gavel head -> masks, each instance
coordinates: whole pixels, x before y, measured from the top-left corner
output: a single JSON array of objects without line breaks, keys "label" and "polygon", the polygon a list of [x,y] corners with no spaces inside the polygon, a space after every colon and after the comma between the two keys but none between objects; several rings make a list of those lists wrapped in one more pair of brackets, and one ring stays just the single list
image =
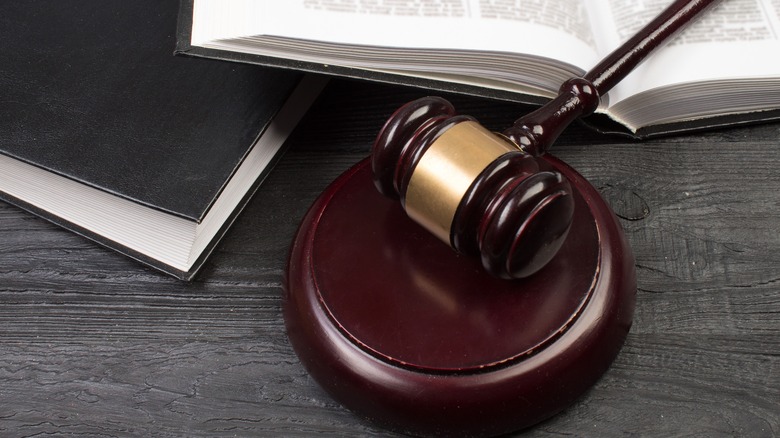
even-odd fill
[{"label": "gavel head", "polygon": [[537,272],[551,260],[565,240],[572,220],[574,205],[571,186],[567,180],[545,160],[525,153],[507,138],[486,129],[469,116],[456,115],[453,107],[446,99],[427,97],[406,104],[395,112],[381,130],[373,146],[371,162],[375,186],[383,195],[400,200],[408,216],[459,252],[481,258],[482,265],[489,273],[501,278],[523,278]]}]

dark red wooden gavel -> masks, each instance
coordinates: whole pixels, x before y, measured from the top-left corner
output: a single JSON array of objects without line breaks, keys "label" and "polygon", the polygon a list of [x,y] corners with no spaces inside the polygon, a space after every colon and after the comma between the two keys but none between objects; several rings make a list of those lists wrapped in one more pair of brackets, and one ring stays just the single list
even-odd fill
[{"label": "dark red wooden gavel", "polygon": [[375,185],[381,193],[392,198],[398,198],[410,217],[461,253],[480,256],[484,268],[493,275],[503,278],[523,278],[536,272],[549,262],[565,240],[572,220],[574,205],[571,185],[559,172],[539,157],[544,154],[565,128],[576,118],[593,113],[598,107],[600,98],[657,48],[716,0],[677,0],[652,21],[582,77],[568,80],[560,87],[558,96],[537,110],[519,119],[501,134],[490,132],[469,116],[457,115],[449,101],[435,97],[427,97],[409,103],[397,110],[382,128],[373,146],[371,162]]}]

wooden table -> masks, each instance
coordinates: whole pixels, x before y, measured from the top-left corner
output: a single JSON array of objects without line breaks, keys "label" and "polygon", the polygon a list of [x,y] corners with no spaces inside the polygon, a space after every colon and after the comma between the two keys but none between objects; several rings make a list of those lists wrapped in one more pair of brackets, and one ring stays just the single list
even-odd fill
[{"label": "wooden table", "polygon": [[[382,85],[334,80],[289,141],[290,149],[193,282],[187,283],[167,277],[9,205],[0,203],[0,426],[1,436],[31,436],[39,434],[102,436],[356,436],[392,435],[357,417],[331,400],[303,370],[286,337],[281,311],[282,280],[288,248],[301,218],[317,195],[339,174],[365,156],[378,129],[395,107],[425,92]],[[638,291],[634,325],[622,351],[606,375],[571,408],[525,432],[525,436],[727,436],[768,437],[780,435],[780,123],[634,142],[620,137],[606,137],[576,125],[567,131],[552,150],[597,186],[619,216],[636,256]],[[491,129],[502,129],[528,108],[455,95],[451,98],[461,112],[474,115]]]}]

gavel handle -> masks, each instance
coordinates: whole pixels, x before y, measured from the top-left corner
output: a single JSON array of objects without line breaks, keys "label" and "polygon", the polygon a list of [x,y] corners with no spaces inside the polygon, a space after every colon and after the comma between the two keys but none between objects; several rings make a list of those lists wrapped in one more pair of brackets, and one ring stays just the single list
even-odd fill
[{"label": "gavel handle", "polygon": [[576,118],[591,114],[598,108],[600,97],[604,95],[650,55],[653,51],[661,46],[707,9],[719,0],[676,0],[633,36],[607,56],[581,78],[574,78],[567,81],[560,87],[558,96],[537,110],[522,117],[503,133],[527,152],[536,156],[544,154],[567,126]]}]

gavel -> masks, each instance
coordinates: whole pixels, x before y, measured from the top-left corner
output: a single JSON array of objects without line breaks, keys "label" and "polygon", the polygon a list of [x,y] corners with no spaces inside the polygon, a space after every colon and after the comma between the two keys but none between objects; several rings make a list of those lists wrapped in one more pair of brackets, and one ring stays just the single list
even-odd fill
[{"label": "gavel", "polygon": [[514,279],[528,277],[543,268],[555,255],[567,237],[574,211],[574,200],[570,183],[541,157],[571,122],[596,111],[603,96],[651,53],[717,0],[676,0],[639,32],[611,53],[582,77],[569,79],[560,87],[558,96],[536,110],[522,117],[501,133],[494,133],[481,126],[473,117],[457,114],[450,102],[438,97],[427,97],[408,103],[397,110],[382,127],[372,147],[371,165],[375,187],[384,195],[400,201],[408,216],[460,253],[471,256],[479,256],[486,271],[499,278]]}]

